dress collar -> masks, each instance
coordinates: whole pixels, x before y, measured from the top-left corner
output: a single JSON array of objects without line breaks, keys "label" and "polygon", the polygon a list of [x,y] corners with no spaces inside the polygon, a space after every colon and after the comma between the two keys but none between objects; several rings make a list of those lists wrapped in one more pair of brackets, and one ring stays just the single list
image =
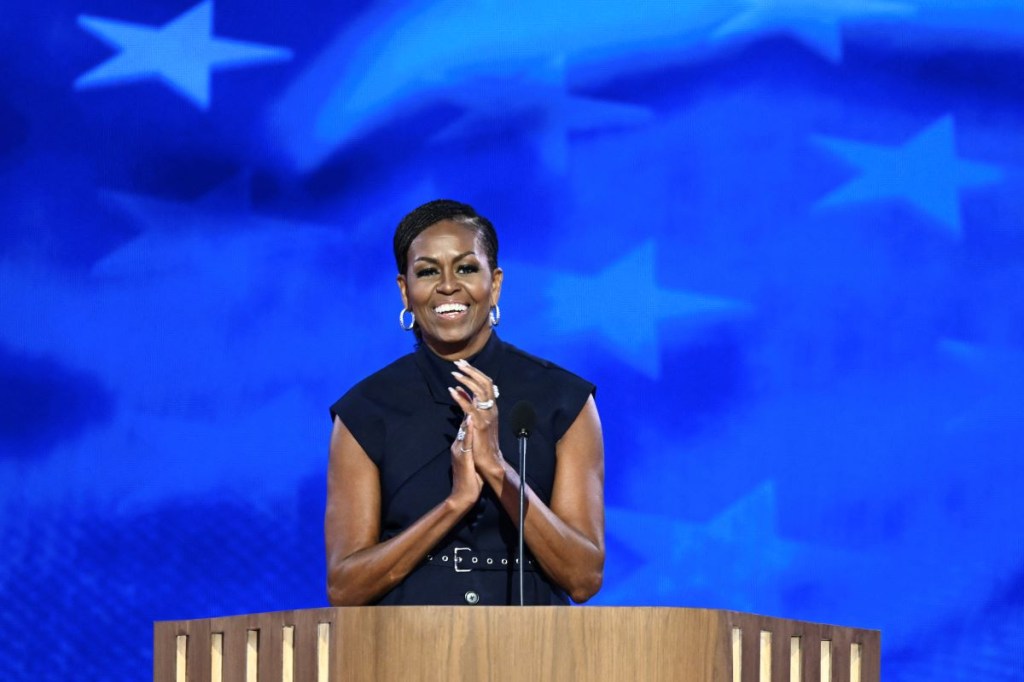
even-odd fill
[{"label": "dress collar", "polygon": [[[457,369],[453,362],[440,358],[424,343],[420,343],[414,354],[415,361],[421,371],[435,402],[447,404],[456,404],[447,387],[459,385],[451,373]],[[478,353],[466,359],[470,364],[484,373],[497,384],[502,363],[503,344],[492,329],[489,339]]]}]

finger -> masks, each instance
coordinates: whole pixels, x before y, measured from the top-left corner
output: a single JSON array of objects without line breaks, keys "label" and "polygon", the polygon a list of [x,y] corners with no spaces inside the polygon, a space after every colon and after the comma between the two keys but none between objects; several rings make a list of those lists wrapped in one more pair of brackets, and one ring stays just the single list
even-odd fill
[{"label": "finger", "polygon": [[460,370],[472,375],[480,381],[491,382],[490,377],[486,374],[466,361],[464,360],[456,360],[454,363]]},{"label": "finger", "polygon": [[476,378],[454,371],[450,373],[475,396],[482,399],[490,394],[489,386],[480,382]]},{"label": "finger", "polygon": [[474,367],[464,360],[454,362],[460,370],[478,382],[481,386],[486,386],[489,392],[493,384],[493,380],[486,374],[480,370]]},{"label": "finger", "polygon": [[458,387],[448,387],[449,392],[458,405],[462,408],[463,412],[468,414],[469,410],[473,409],[473,401],[472,397],[466,389],[460,386]]},{"label": "finger", "polygon": [[464,420],[466,435],[462,443],[462,448],[465,450],[469,450],[473,447],[474,435],[473,420],[471,419],[471,415],[468,414]]}]

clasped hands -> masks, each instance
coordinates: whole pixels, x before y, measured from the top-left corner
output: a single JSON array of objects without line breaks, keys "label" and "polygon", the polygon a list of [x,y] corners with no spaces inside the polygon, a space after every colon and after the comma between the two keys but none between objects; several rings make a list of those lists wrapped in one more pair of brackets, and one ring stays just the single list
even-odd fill
[{"label": "clasped hands", "polygon": [[458,370],[451,373],[461,385],[447,389],[465,415],[458,432],[465,435],[453,442],[451,449],[453,473],[453,495],[464,494],[475,502],[479,496],[485,480],[493,487],[498,487],[504,476],[504,460],[500,448],[498,427],[499,419],[497,404],[498,391],[491,378],[464,360],[455,361]]}]

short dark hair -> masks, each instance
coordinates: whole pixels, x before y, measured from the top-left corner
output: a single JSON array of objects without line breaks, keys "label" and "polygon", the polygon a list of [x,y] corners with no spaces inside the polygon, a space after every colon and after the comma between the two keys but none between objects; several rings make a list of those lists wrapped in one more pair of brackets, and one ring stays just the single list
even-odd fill
[{"label": "short dark hair", "polygon": [[454,221],[475,229],[484,249],[490,267],[493,272],[498,266],[498,238],[492,223],[486,218],[478,214],[472,206],[449,199],[437,199],[421,205],[406,215],[399,223],[394,234],[393,245],[395,258],[399,274],[405,274],[408,263],[408,252],[412,242],[417,236],[432,225],[445,220]]}]

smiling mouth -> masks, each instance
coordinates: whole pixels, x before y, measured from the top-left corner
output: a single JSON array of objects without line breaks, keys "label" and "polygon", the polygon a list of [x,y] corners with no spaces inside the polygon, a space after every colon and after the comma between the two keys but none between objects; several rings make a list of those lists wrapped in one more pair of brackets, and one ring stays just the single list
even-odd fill
[{"label": "smiling mouth", "polygon": [[464,304],[454,303],[445,303],[434,308],[434,312],[439,316],[445,319],[454,319],[462,315],[468,310],[468,306]]}]

